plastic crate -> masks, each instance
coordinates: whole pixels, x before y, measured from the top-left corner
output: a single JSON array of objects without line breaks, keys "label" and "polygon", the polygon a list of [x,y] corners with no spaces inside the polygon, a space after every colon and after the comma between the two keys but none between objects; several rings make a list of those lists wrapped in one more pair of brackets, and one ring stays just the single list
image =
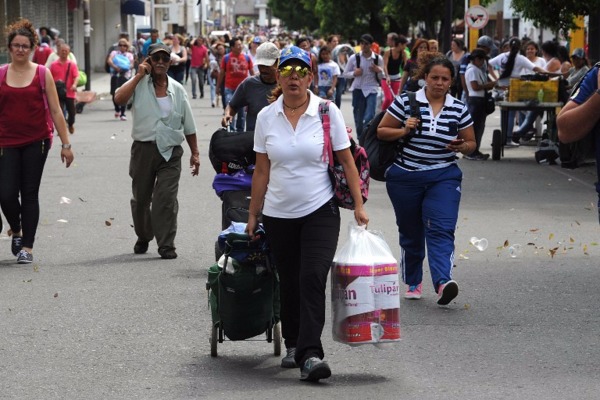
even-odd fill
[{"label": "plastic crate", "polygon": [[558,102],[558,80],[538,81],[529,81],[517,79],[510,79],[509,93],[508,98],[508,102],[516,102],[523,101],[538,100],[538,93],[541,88],[544,93],[543,102]]}]

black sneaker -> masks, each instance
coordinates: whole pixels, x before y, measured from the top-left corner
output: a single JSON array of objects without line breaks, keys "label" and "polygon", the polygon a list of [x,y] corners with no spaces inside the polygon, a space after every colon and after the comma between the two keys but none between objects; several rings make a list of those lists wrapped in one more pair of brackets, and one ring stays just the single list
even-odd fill
[{"label": "black sneaker", "polygon": [[13,235],[12,237],[11,246],[11,250],[14,256],[18,255],[22,248],[22,237]]},{"label": "black sneaker", "polygon": [[29,264],[33,262],[33,255],[25,250],[21,250],[18,252],[17,259],[17,263],[20,264]]},{"label": "black sneaker", "polygon": [[330,368],[327,363],[320,359],[316,357],[312,357],[306,360],[301,370],[301,375],[300,380],[304,381],[315,382],[321,379],[325,379],[331,377],[331,372]]},{"label": "black sneaker", "polygon": [[286,356],[282,358],[281,363],[281,368],[294,368],[298,367],[297,362],[296,364],[295,358],[296,348],[292,347],[286,350]]}]

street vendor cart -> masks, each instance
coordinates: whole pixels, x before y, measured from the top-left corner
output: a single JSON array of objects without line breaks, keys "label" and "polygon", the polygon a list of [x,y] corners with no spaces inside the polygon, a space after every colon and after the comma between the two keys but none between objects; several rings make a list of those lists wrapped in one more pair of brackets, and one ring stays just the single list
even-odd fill
[{"label": "street vendor cart", "polygon": [[510,81],[507,97],[508,101],[501,101],[497,102],[501,112],[501,130],[493,130],[492,145],[492,160],[500,160],[503,155],[506,141],[509,121],[509,111],[532,111],[545,112],[547,117],[547,128],[545,136],[543,135],[541,139],[557,142],[557,133],[555,125],[557,112],[564,104],[558,101],[559,80],[534,80],[514,79],[513,77]]}]

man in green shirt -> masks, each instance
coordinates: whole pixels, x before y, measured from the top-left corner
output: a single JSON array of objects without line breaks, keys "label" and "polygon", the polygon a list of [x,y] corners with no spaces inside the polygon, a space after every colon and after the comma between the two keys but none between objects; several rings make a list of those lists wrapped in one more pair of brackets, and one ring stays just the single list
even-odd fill
[{"label": "man in green shirt", "polygon": [[157,43],[150,46],[148,51],[149,57],[139,65],[137,74],[115,92],[115,103],[123,105],[132,100],[133,120],[131,157],[129,171],[132,181],[133,196],[131,200],[131,206],[135,231],[138,238],[133,250],[137,254],[147,253],[149,241],[156,237],[159,255],[164,259],[173,259],[177,257],[174,241],[176,235],[178,206],[177,196],[181,170],[181,160],[183,153],[182,142],[187,141],[191,151],[190,165],[193,177],[198,175],[200,162],[196,134],[196,126],[186,92],[183,86],[166,74],[170,64],[170,49],[162,43]]}]

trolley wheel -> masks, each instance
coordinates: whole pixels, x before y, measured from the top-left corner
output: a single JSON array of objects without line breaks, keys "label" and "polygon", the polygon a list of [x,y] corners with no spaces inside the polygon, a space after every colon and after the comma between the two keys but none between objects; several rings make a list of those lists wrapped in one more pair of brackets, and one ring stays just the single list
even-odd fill
[{"label": "trolley wheel", "polygon": [[218,355],[217,349],[218,341],[218,327],[213,324],[211,331],[210,343],[211,345],[211,356],[213,357],[217,357]]},{"label": "trolley wheel", "polygon": [[497,129],[493,131],[492,142],[492,160],[500,160],[501,158],[502,144],[502,131]]},{"label": "trolley wheel", "polygon": [[274,351],[274,355],[276,356],[280,356],[281,354],[281,327],[280,323],[277,323],[273,328],[273,335]]}]

